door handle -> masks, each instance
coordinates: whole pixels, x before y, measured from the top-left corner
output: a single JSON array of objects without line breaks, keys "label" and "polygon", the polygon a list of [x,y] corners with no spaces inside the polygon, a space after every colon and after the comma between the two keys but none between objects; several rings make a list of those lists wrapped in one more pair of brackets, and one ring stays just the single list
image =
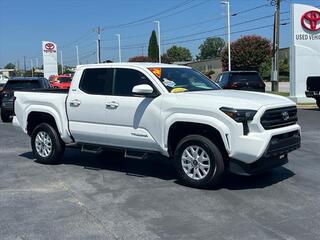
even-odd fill
[{"label": "door handle", "polygon": [[77,107],[82,103],[78,100],[76,98],[75,100],[71,100],[69,104],[70,104],[70,107]]},{"label": "door handle", "polygon": [[119,107],[119,104],[117,102],[114,101],[106,103],[106,108],[109,109],[115,109]]}]

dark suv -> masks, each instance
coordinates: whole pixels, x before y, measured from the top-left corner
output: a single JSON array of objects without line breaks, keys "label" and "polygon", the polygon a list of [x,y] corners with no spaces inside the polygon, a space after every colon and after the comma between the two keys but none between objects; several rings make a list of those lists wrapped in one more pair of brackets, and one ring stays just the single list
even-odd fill
[{"label": "dark suv", "polygon": [[227,71],[229,72],[224,72],[218,75],[215,81],[221,88],[226,89],[244,90],[248,91],[252,91],[265,92],[265,88],[266,86],[259,74],[258,72],[254,71]]},{"label": "dark suv", "polygon": [[41,89],[46,88],[50,88],[50,84],[46,78],[33,78],[26,77],[22,78],[12,78],[8,80],[3,89],[0,93],[1,117],[2,121],[5,122],[10,122],[11,120],[11,116],[14,115],[14,91],[19,90]]},{"label": "dark suv", "polygon": [[307,82],[306,83],[307,89],[305,93],[307,97],[314,98],[316,101],[318,107],[320,108],[320,76],[312,76],[307,78]]}]

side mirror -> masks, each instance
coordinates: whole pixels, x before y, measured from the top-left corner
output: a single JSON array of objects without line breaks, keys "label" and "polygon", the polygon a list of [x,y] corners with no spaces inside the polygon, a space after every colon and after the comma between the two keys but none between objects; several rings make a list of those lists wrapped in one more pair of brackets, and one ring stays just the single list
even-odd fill
[{"label": "side mirror", "polygon": [[142,85],[137,85],[133,87],[132,92],[134,95],[145,96],[150,96],[150,97],[154,96],[154,91],[152,87],[150,85],[146,84],[140,84]]}]

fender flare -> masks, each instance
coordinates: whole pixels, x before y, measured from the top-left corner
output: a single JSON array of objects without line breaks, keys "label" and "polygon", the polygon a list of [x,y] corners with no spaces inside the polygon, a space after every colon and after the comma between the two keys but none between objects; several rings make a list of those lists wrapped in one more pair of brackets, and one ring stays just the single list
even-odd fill
[{"label": "fender flare", "polygon": [[171,127],[174,123],[180,122],[191,123],[197,123],[207,125],[215,129],[219,132],[224,144],[225,148],[229,154],[231,149],[230,144],[230,129],[221,121],[213,117],[208,116],[204,115],[193,114],[177,113],[178,114],[173,114],[166,119],[165,122],[163,131],[164,141],[164,145],[167,150],[168,146],[169,136],[169,131]]},{"label": "fender flare", "polygon": [[68,129],[69,128],[67,128],[63,126],[68,126],[68,121],[66,117],[63,123],[63,116],[57,112],[54,108],[48,106],[42,105],[30,105],[26,110],[25,118],[23,122],[24,122],[24,124],[23,128],[26,133],[27,131],[28,119],[29,115],[33,112],[36,112],[48,114],[54,118],[57,128],[58,131],[62,139],[67,143],[71,143],[72,141],[71,135]]}]

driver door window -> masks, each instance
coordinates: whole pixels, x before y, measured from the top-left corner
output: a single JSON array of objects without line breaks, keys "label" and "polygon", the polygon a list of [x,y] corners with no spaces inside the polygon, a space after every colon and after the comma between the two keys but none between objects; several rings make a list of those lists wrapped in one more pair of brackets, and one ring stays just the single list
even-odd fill
[{"label": "driver door window", "polygon": [[119,96],[133,96],[132,91],[133,87],[137,85],[144,84],[152,85],[149,79],[142,73],[136,70],[132,69],[124,69],[126,68],[120,69],[116,69],[114,84],[114,88],[113,91],[114,95]]}]

